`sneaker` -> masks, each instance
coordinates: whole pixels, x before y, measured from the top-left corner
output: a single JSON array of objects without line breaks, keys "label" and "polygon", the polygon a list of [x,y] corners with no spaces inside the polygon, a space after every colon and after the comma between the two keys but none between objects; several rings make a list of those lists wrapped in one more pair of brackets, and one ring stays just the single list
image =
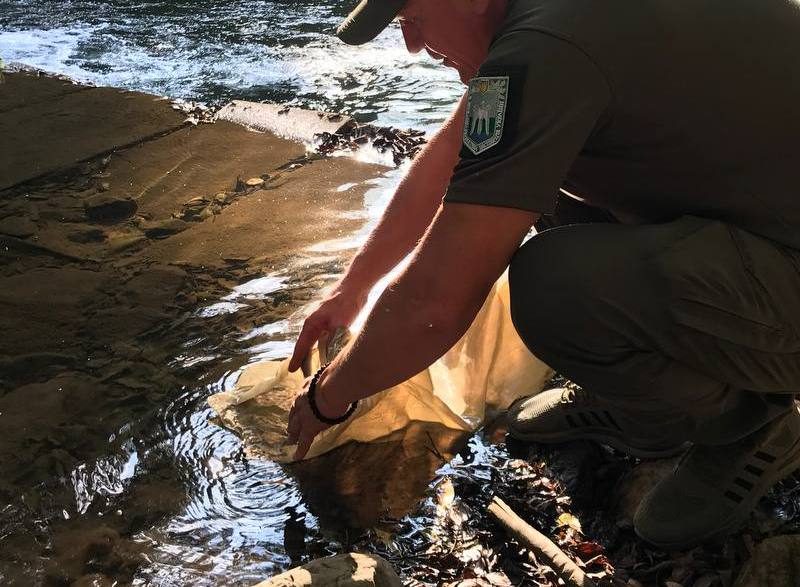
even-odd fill
[{"label": "sneaker", "polygon": [[684,549],[735,531],[746,519],[758,501],[773,484],[800,468],[800,415],[795,405],[789,413],[774,420],[759,430],[732,444],[716,447],[695,445],[681,460],[670,475],[658,483],[642,501],[634,518],[634,528],[641,538],[659,547],[669,550]]},{"label": "sneaker", "polygon": [[688,444],[657,432],[665,430],[682,428],[680,422],[673,425],[661,419],[646,420],[623,412],[600,397],[583,389],[555,388],[518,401],[509,408],[508,421],[508,431],[511,436],[522,441],[546,443],[559,443],[587,439],[602,443],[639,458],[660,458],[674,455],[685,449]]}]

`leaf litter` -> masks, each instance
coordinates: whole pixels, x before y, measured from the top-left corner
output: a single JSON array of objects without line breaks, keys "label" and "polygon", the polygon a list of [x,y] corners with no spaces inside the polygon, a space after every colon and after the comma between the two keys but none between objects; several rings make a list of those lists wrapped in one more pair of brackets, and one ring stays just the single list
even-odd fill
[{"label": "leaf litter", "polygon": [[639,540],[629,523],[619,517],[618,496],[623,480],[641,462],[609,448],[585,442],[553,446],[516,444],[511,438],[503,444],[503,428],[478,432],[452,461],[443,463],[417,510],[398,520],[384,520],[380,527],[366,532],[353,546],[385,557],[401,575],[406,586],[485,587],[556,587],[562,584],[553,569],[517,543],[487,513],[486,508],[494,496],[499,497],[530,525],[547,536],[600,586],[655,587],[731,587],[743,563],[749,559],[754,544],[766,537],[800,531],[800,476],[793,476],[776,485],[761,502],[745,527],[723,541],[682,552],[665,552]]}]

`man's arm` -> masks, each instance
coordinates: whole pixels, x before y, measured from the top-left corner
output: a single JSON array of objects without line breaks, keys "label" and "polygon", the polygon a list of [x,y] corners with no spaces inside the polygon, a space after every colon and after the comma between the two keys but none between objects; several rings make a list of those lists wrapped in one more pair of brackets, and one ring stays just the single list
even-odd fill
[{"label": "man's arm", "polygon": [[430,224],[439,206],[447,188],[461,148],[465,105],[463,97],[455,111],[431,139],[415,160],[400,184],[378,223],[359,252],[355,256],[342,280],[361,285],[368,291],[384,275],[412,251]]},{"label": "man's arm", "polygon": [[[539,216],[535,213],[511,208],[449,203],[442,206],[406,270],[385,291],[377,302],[359,335],[323,374],[317,388],[317,399],[321,412],[332,417],[344,413],[350,402],[367,397],[406,380],[426,368],[453,346],[469,327],[495,281],[506,268],[525,235]],[[298,458],[303,456],[317,433],[323,428],[308,409],[307,398],[300,397],[290,417],[290,438],[298,441]]]},{"label": "man's arm", "polygon": [[295,372],[313,345],[323,335],[334,331],[337,327],[348,326],[363,306],[373,285],[411,252],[429,225],[442,199],[457,161],[462,139],[465,100],[462,99],[455,111],[417,157],[396,191],[381,218],[339,282],[311,315],[306,320],[295,347],[289,368]]}]

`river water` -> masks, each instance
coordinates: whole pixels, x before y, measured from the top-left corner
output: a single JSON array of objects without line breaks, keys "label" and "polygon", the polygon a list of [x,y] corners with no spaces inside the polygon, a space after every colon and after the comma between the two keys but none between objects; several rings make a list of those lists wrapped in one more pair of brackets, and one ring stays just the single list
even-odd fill
[{"label": "river water", "polygon": [[353,114],[362,121],[377,120],[380,124],[430,128],[446,117],[462,87],[456,75],[424,55],[410,56],[405,50],[398,27],[393,26],[372,43],[362,47],[348,47],[330,34],[354,3],[331,0],[172,0],[115,0],[107,2],[88,0],[1,0],[0,5],[0,57],[6,62],[16,61],[92,83],[141,90],[161,95],[218,103],[234,98],[296,103],[311,107]]},{"label": "river water", "polygon": [[[0,56],[6,64],[17,62],[84,81],[218,105],[231,99],[268,100],[351,114],[361,121],[432,130],[446,117],[463,89],[456,75],[425,55],[408,55],[397,27],[391,27],[372,44],[361,48],[347,47],[330,34],[351,3],[328,0],[167,1],[0,0]],[[305,533],[306,557],[346,550],[349,530],[321,523],[306,505],[306,498],[289,472],[275,462],[246,458],[239,438],[209,422],[208,395],[232,387],[245,361],[280,358],[289,354],[300,323],[295,317],[240,336],[240,348],[226,350],[232,356],[208,355],[196,340],[181,341],[172,368],[192,374],[197,383],[177,389],[173,395],[108,438],[108,455],[66,471],[61,481],[73,491],[75,501],[57,514],[65,520],[86,517],[88,529],[105,515],[127,517],[137,549],[143,550],[147,563],[137,568],[134,581],[139,584],[180,585],[250,584],[292,565],[296,560],[286,543],[290,527]],[[257,280],[205,310],[208,317],[236,309],[236,295],[264,298],[305,284],[292,283],[291,269],[284,268],[281,276]],[[367,226],[377,218],[399,176],[396,172],[374,187],[364,200]],[[28,568],[0,569],[0,583],[37,584],[44,577],[40,560]],[[14,524],[29,524],[9,505],[0,510],[0,542]],[[352,249],[364,236],[364,231],[328,248]],[[105,571],[112,576],[126,576],[124,558]],[[49,542],[48,524],[34,520],[43,534],[35,538],[41,545]]]}]

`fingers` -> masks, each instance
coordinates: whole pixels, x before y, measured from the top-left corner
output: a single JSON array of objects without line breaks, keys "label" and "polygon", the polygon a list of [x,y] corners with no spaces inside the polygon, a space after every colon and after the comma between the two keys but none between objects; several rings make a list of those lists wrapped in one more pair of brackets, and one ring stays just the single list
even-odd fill
[{"label": "fingers", "polygon": [[288,367],[290,372],[294,372],[299,368],[323,329],[318,322],[311,317],[305,321],[305,322],[295,345],[293,353]]},{"label": "fingers", "polygon": [[299,432],[299,427],[298,408],[297,399],[289,414],[287,430],[287,441],[292,444],[296,443]]},{"label": "fingers", "polygon": [[294,458],[296,460],[302,460],[305,456],[310,448],[316,434],[306,434],[301,437],[298,442],[298,446],[295,453]]}]

